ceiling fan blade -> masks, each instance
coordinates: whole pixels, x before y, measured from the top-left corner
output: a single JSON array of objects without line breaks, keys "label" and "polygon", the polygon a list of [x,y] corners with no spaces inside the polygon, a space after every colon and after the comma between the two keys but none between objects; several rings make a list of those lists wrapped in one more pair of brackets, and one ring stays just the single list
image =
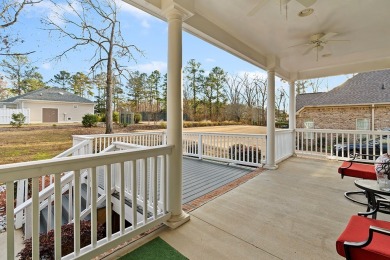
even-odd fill
[{"label": "ceiling fan blade", "polygon": [[327,33],[321,37],[320,36],[319,40],[325,42],[323,41],[327,41],[332,38],[336,36],[337,34],[338,36],[338,33],[330,32]]},{"label": "ceiling fan blade", "polygon": [[290,46],[287,48],[291,48],[303,46],[309,46],[313,44],[311,43],[305,42],[307,43],[302,43]]},{"label": "ceiling fan blade", "polygon": [[315,46],[313,46],[309,48],[303,53],[301,54],[304,56],[310,53],[313,49],[318,48]]},{"label": "ceiling fan blade", "polygon": [[346,42],[350,42],[350,40],[329,40],[326,42],[331,43],[339,43]]},{"label": "ceiling fan blade", "polygon": [[268,1],[269,0],[259,0],[257,4],[248,12],[247,16],[252,16],[260,10]]},{"label": "ceiling fan blade", "polygon": [[317,0],[295,0],[298,2],[304,6],[304,7],[308,8],[314,4],[315,4]]}]

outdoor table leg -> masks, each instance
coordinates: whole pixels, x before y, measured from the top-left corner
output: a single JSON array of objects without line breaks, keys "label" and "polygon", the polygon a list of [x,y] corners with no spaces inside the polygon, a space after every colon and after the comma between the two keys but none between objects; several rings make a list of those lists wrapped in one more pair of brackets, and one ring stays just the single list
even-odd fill
[{"label": "outdoor table leg", "polygon": [[[367,198],[368,202],[367,207],[367,212],[374,210],[376,207],[376,196],[374,192],[367,190],[366,193]],[[373,219],[376,219],[376,211],[372,216]]]}]

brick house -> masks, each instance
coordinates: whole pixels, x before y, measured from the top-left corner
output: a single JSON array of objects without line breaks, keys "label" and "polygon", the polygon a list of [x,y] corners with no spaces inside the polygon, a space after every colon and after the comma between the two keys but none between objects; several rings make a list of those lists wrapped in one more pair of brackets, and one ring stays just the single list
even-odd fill
[{"label": "brick house", "polygon": [[296,102],[296,111],[297,109],[296,120],[297,128],[335,129],[354,130],[378,130],[386,128],[390,128],[390,70],[383,70],[373,72],[359,73],[341,85],[327,92],[302,94],[297,95]]}]

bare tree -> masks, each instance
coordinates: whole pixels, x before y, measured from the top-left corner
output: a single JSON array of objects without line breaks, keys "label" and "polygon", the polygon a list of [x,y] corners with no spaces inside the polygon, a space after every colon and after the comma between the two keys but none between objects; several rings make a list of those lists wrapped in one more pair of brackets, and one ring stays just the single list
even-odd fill
[{"label": "bare tree", "polygon": [[248,116],[247,116],[250,123],[254,122],[253,121],[253,108],[256,104],[255,101],[255,89],[253,86],[253,82],[252,80],[246,72],[241,78],[243,87],[243,91],[242,95],[244,102],[247,107],[247,111]]},{"label": "bare tree", "polygon": [[242,99],[242,82],[241,78],[237,75],[235,75],[227,77],[226,83],[227,87],[225,90],[225,94],[227,98],[230,105],[229,106],[229,116],[233,116],[234,120],[239,122],[241,119],[243,111],[242,112],[243,106],[241,103]]},{"label": "bare tree", "polygon": [[[121,61],[126,61],[135,60],[132,51],[134,50],[139,53],[143,53],[134,45],[128,45],[122,36],[120,22],[117,17],[118,11],[118,6],[114,0],[82,0],[76,1],[66,0],[66,5],[60,5],[53,0],[51,1],[57,10],[57,19],[49,17],[42,21],[48,26],[50,32],[59,33],[61,36],[69,38],[75,42],[55,58],[60,60],[71,51],[88,46],[93,46],[95,50],[91,60],[93,64],[90,69],[92,71],[100,70],[106,73],[106,134],[113,133],[113,120],[112,116],[113,108],[113,96],[114,78],[123,75],[126,70],[124,66],[120,65]],[[72,11],[70,16],[68,10]]]},{"label": "bare tree", "polygon": [[318,79],[303,80],[297,81],[296,84],[296,90],[297,94],[305,94],[307,91],[310,86],[312,92],[310,93],[315,93],[319,92],[319,89],[323,83],[324,79],[320,78],[316,78]]},{"label": "bare tree", "polygon": [[266,123],[265,105],[267,100],[267,85],[268,83],[266,78],[263,78],[258,76],[253,79],[253,81],[255,88],[255,98],[256,106],[258,106],[260,111],[259,112],[259,124],[261,125],[265,125]]},{"label": "bare tree", "polygon": [[313,79],[309,80],[309,85],[312,89],[312,93],[318,93],[319,91],[320,86],[323,84],[324,80],[324,78],[315,78],[317,79]]},{"label": "bare tree", "polygon": [[11,53],[11,47],[15,44],[19,42],[24,42],[18,37],[13,37],[11,33],[4,32],[6,28],[10,27],[16,23],[22,10],[27,6],[30,6],[37,3],[41,2],[43,0],[25,0],[21,1],[15,0],[2,0],[0,3],[0,28],[2,32],[0,36],[0,55],[6,56],[11,55],[27,55],[33,52],[23,53]]},{"label": "bare tree", "polygon": [[287,99],[288,96],[285,90],[285,89],[282,88],[278,90],[278,95],[277,93],[275,103],[276,107],[277,119],[279,121],[285,121],[286,119],[286,110],[285,112]]}]

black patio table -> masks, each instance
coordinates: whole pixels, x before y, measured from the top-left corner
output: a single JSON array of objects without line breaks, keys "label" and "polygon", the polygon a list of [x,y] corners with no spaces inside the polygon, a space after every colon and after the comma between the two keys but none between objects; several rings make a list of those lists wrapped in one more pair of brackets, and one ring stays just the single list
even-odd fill
[{"label": "black patio table", "polygon": [[[367,212],[368,212],[375,209],[377,205],[376,201],[376,197],[379,195],[380,198],[389,199],[385,197],[382,196],[390,196],[390,191],[380,189],[378,184],[376,180],[358,179],[360,180],[355,180],[355,186],[365,191],[368,202],[367,207]],[[378,210],[379,212],[387,214],[390,214],[390,208],[387,208],[383,207]],[[372,216],[375,220],[376,218],[376,213],[375,212]]]}]

